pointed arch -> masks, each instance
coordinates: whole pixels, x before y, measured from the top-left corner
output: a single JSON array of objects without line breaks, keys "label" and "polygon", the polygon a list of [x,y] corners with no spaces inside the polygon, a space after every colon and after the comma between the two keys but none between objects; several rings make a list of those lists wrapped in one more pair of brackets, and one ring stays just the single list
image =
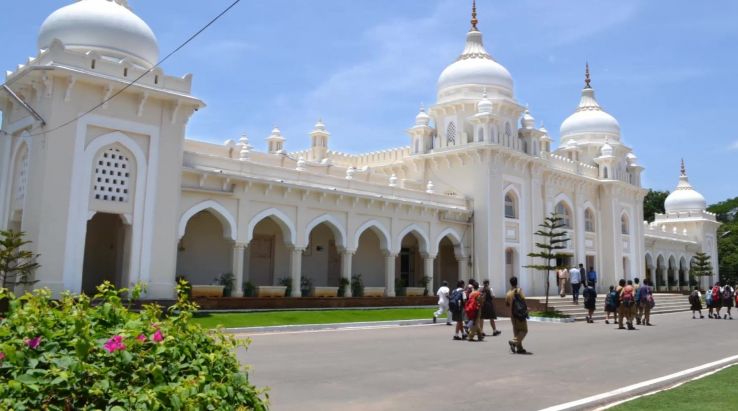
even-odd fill
[{"label": "pointed arch", "polygon": [[424,229],[418,225],[413,223],[404,228],[399,234],[396,238],[395,245],[395,252],[399,253],[401,246],[403,238],[408,234],[413,234],[417,239],[419,244],[419,248],[421,252],[430,253],[430,248],[429,246],[430,242],[426,233]]},{"label": "pointed arch", "polygon": [[250,243],[253,238],[255,228],[258,223],[267,218],[269,218],[277,224],[282,231],[284,241],[286,245],[293,246],[296,244],[296,235],[297,231],[294,222],[284,212],[276,208],[269,208],[258,213],[249,221],[245,242],[246,244]]},{"label": "pointed arch", "polygon": [[202,211],[208,211],[219,220],[223,228],[223,237],[235,241],[237,240],[237,227],[236,220],[230,212],[223,206],[219,203],[213,200],[206,200],[195,205],[186,211],[180,218],[178,228],[178,239],[181,239],[185,234],[187,224],[194,215]]},{"label": "pointed arch", "polygon": [[504,214],[505,218],[516,219],[520,219],[520,194],[516,187],[512,183],[505,188],[503,196],[504,206]]},{"label": "pointed arch", "polygon": [[441,242],[445,238],[449,238],[454,247],[454,251],[457,257],[466,257],[464,247],[462,243],[462,238],[455,229],[448,227],[437,236],[435,241],[431,244],[430,253],[434,255],[438,255],[439,247]]},{"label": "pointed arch", "polygon": [[390,250],[391,244],[391,237],[386,227],[379,221],[373,219],[367,221],[360,226],[354,233],[352,246],[354,250],[358,249],[359,241],[361,236],[366,229],[371,229],[378,237],[380,244],[380,249],[386,251]]},{"label": "pointed arch", "polygon": [[630,218],[628,213],[625,209],[621,214],[620,218],[621,228],[621,234],[626,235],[630,235],[631,230],[630,223]]},{"label": "pointed arch", "polygon": [[317,217],[307,224],[305,231],[305,246],[309,241],[310,235],[313,229],[319,225],[325,223],[330,229],[332,231],[335,238],[336,244],[339,248],[344,248],[347,246],[346,241],[346,231],[344,225],[334,216],[327,213]]},{"label": "pointed arch", "polygon": [[563,223],[565,224],[567,229],[574,229],[574,210],[571,199],[565,194],[561,193],[555,198],[554,203],[554,207],[553,211],[560,217],[563,219]]}]

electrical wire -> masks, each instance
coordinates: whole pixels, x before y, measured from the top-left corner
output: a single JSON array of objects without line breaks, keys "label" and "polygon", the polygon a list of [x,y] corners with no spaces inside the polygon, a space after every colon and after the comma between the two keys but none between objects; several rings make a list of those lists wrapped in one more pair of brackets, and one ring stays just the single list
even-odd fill
[{"label": "electrical wire", "polygon": [[78,121],[101,107],[116,97],[135,84],[162,64],[179,51],[186,46],[216,22],[238,4],[242,0],[236,0],[190,37],[153,66],[144,72],[121,89],[87,111],[49,130],[30,135],[30,137],[36,136],[53,132],[70,125]]}]

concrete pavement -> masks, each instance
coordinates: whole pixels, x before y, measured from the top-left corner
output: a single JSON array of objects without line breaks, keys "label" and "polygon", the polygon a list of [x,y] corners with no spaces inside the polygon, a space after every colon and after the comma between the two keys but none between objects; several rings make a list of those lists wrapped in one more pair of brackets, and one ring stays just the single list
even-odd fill
[{"label": "concrete pavement", "polygon": [[509,320],[499,322],[503,334],[481,343],[451,340],[452,328],[444,325],[286,333],[250,334],[253,342],[248,352],[238,352],[239,360],[252,365],[252,381],[258,386],[270,386],[273,410],[449,410],[536,410],[576,400],[652,379],[738,354],[738,320],[692,320],[689,312],[653,316],[654,327],[638,327],[638,331],[621,331],[602,322],[565,324],[531,323],[525,345],[535,355],[526,356],[510,354],[507,343],[511,333]]}]

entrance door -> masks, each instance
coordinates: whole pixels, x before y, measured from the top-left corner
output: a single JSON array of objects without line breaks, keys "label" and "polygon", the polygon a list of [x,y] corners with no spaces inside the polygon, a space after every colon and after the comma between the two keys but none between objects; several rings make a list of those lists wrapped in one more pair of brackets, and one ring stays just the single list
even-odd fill
[{"label": "entrance door", "polygon": [[413,251],[409,248],[402,248],[400,254],[400,278],[401,282],[400,287],[406,287],[411,286],[414,282],[414,255]]},{"label": "entrance door", "polygon": [[87,224],[83,270],[82,291],[88,295],[96,294],[96,287],[105,281],[109,281],[117,287],[122,287],[126,282],[124,275],[124,267],[127,238],[127,230],[119,215],[104,213],[97,213]]},{"label": "entrance door", "polygon": [[274,236],[256,235],[253,239],[249,247],[250,251],[249,266],[249,281],[254,285],[274,285]]}]

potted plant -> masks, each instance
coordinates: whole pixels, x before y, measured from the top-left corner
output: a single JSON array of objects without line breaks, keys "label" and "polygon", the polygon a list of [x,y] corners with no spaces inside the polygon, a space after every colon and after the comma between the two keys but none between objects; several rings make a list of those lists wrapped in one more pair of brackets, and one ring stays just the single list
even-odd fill
[{"label": "potted plant", "polygon": [[350,281],[347,279],[342,277],[339,281],[338,294],[337,292],[338,297],[345,297],[346,293],[346,291],[350,285]]},{"label": "potted plant", "polygon": [[300,289],[302,297],[306,297],[310,295],[312,287],[312,282],[310,278],[308,277],[303,277],[305,276],[301,277]]},{"label": "potted plant", "polygon": [[225,273],[220,276],[216,278],[217,284],[223,286],[223,297],[231,297],[233,289],[235,280],[235,276],[231,273]]},{"label": "potted plant", "polygon": [[350,286],[351,286],[352,294],[353,297],[362,297],[364,294],[364,287],[363,283],[362,276],[361,274],[357,274],[359,275],[352,276]]},{"label": "potted plant", "polygon": [[424,296],[428,296],[430,294],[429,285],[432,279],[430,276],[424,276],[421,280],[421,284],[424,289],[423,294]]},{"label": "potted plant", "polygon": [[247,281],[243,286],[243,293],[244,297],[254,297],[256,294],[256,287],[249,281]]}]

